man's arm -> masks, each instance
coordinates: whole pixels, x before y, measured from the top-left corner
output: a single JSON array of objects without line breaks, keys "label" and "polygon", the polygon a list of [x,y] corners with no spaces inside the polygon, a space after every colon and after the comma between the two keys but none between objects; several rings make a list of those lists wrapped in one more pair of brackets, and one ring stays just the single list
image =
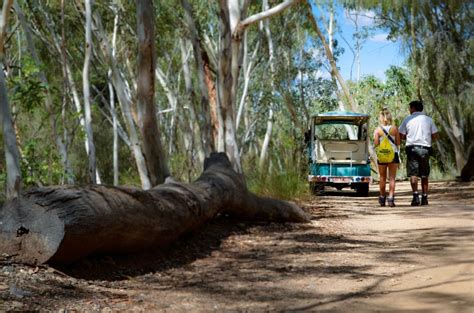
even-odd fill
[{"label": "man's arm", "polygon": [[432,141],[435,141],[439,139],[439,133],[437,128],[432,119],[430,119],[431,123],[431,134],[432,132],[431,137]]},{"label": "man's arm", "polygon": [[403,120],[399,128],[398,129],[401,141],[402,140],[406,140],[406,120],[407,119]]}]

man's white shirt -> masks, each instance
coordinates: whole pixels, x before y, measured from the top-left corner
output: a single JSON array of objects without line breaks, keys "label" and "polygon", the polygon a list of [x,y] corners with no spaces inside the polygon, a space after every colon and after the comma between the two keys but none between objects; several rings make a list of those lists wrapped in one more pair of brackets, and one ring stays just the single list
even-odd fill
[{"label": "man's white shirt", "polygon": [[411,115],[404,119],[399,128],[399,133],[406,136],[406,146],[420,145],[421,146],[431,147],[432,141],[432,134],[437,133],[438,130],[430,117],[429,117],[422,112],[413,112]]}]

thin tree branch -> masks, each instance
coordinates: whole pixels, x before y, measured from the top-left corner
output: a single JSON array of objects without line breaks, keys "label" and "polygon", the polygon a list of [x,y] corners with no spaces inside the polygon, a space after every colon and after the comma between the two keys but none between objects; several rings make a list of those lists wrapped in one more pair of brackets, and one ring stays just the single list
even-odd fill
[{"label": "thin tree branch", "polygon": [[234,37],[236,35],[240,35],[246,27],[247,27],[264,19],[266,19],[278,14],[285,10],[287,8],[295,4],[298,0],[286,0],[284,1],[278,5],[270,9],[253,15],[243,20],[239,23],[238,24],[234,33]]}]

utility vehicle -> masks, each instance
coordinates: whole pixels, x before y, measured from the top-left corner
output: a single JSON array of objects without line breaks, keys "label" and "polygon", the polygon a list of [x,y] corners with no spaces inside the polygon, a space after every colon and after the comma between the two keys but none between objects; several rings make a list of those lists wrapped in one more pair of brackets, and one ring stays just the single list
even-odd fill
[{"label": "utility vehicle", "polygon": [[317,194],[323,190],[325,186],[331,186],[340,190],[346,187],[356,190],[357,194],[361,196],[368,196],[371,173],[370,165],[368,127],[369,115],[352,112],[342,111],[333,111],[325,113],[317,114],[312,116],[311,126],[308,145],[309,155],[309,172],[308,179],[312,193]]}]

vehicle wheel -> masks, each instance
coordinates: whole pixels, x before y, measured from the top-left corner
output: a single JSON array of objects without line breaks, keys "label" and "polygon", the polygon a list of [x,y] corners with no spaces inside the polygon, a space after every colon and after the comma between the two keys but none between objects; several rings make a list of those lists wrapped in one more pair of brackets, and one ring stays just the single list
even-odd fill
[{"label": "vehicle wheel", "polygon": [[324,184],[322,183],[310,183],[310,192],[314,195],[319,195],[321,191],[325,190],[324,189]]},{"label": "vehicle wheel", "polygon": [[356,191],[359,196],[367,197],[369,193],[369,183],[359,183],[358,185],[357,183]]}]

